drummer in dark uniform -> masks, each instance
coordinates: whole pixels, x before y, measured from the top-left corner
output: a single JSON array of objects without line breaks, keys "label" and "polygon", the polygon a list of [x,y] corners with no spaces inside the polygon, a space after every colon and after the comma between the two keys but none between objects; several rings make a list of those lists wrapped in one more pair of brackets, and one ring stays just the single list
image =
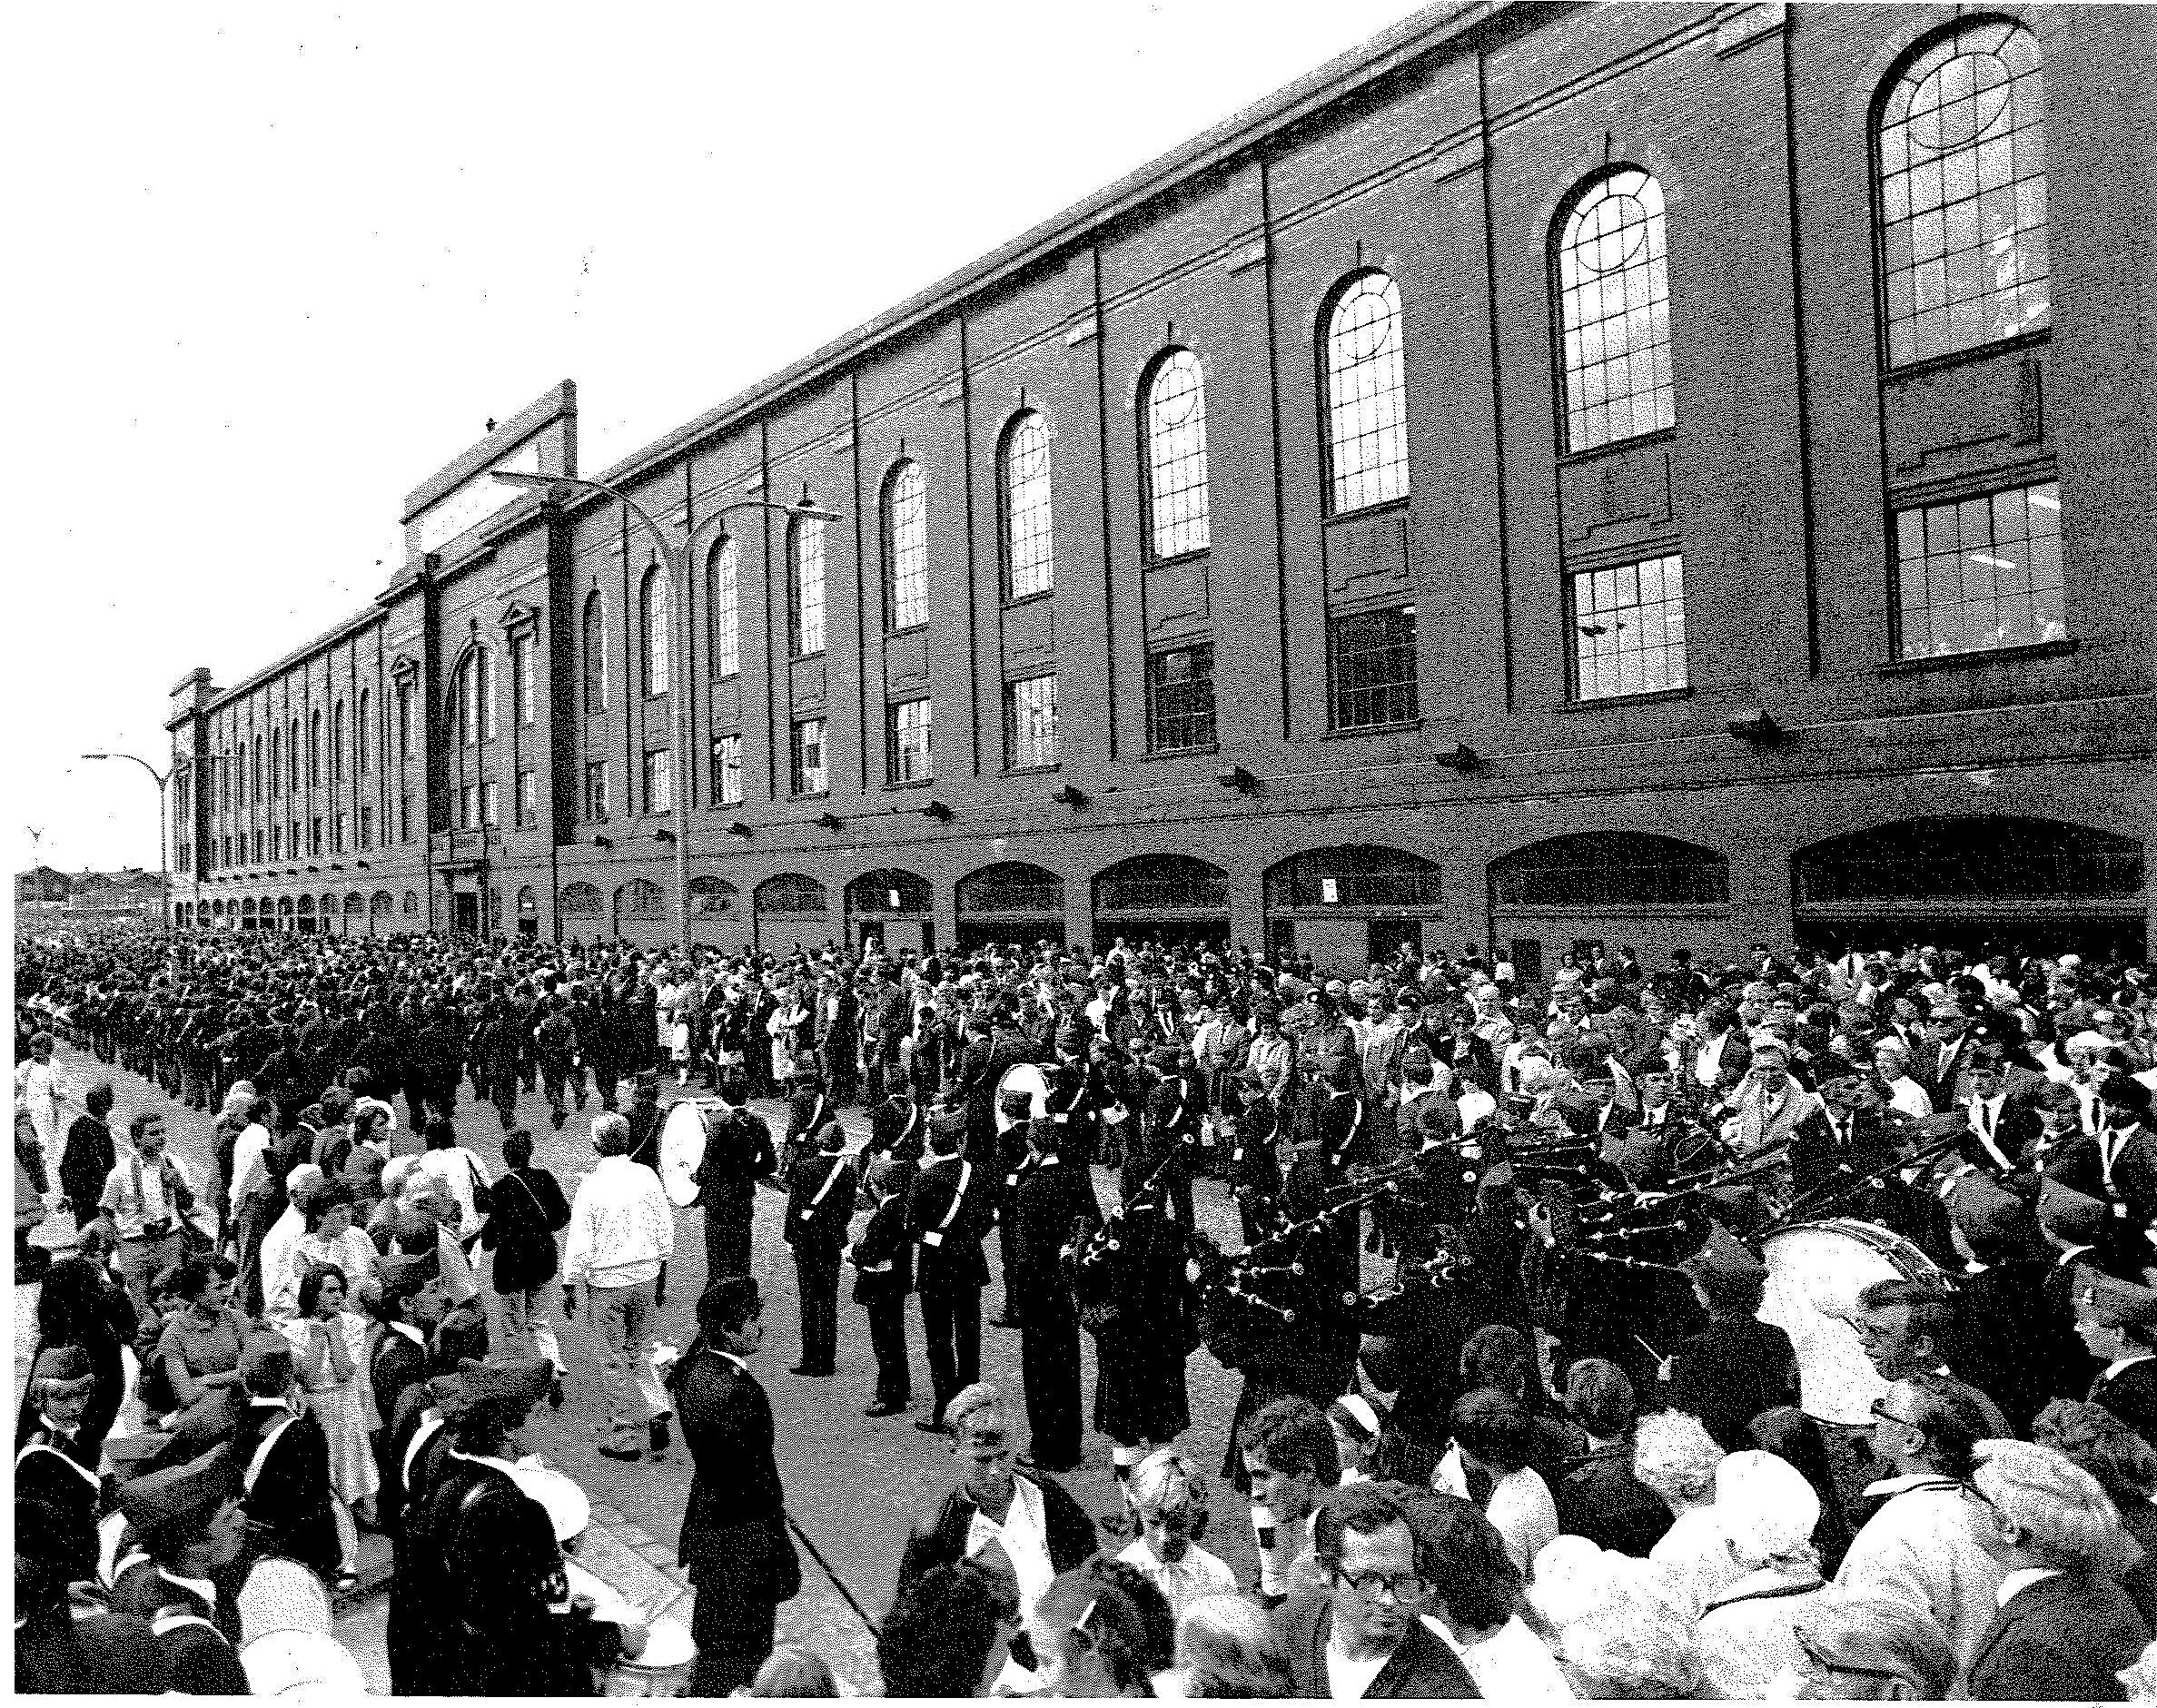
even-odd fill
[{"label": "drummer in dark uniform", "polygon": [[820,1378],[836,1374],[836,1308],[840,1263],[855,1204],[856,1181],[845,1151],[846,1131],[835,1115],[810,1134],[817,1148],[800,1156],[792,1166],[784,1238],[793,1250],[799,1298],[801,1357],[790,1374]]},{"label": "drummer in dark uniform", "polygon": [[327,1440],[319,1421],[306,1410],[292,1349],[281,1336],[265,1333],[252,1338],[243,1349],[240,1368],[248,1397],[234,1446],[241,1462],[245,1517],[262,1542],[260,1552],[279,1553],[311,1567],[322,1580],[348,1586],[339,1573],[342,1551],[334,1513]]},{"label": "drummer in dark uniform", "polygon": [[244,1695],[250,1684],[233,1647],[241,1630],[233,1566],[241,1556],[243,1535],[235,1469],[230,1449],[222,1448],[183,1466],[145,1474],[123,1486],[119,1502],[136,1541],[150,1558],[116,1583],[111,1600],[112,1610],[148,1620],[157,1644],[169,1690],[187,1694]]},{"label": "drummer in dark uniform", "polygon": [[865,1184],[874,1204],[869,1219],[848,1254],[856,1276],[852,1298],[867,1311],[871,1346],[877,1362],[876,1387],[865,1416],[876,1418],[904,1412],[910,1401],[910,1368],[905,1316],[905,1299],[913,1288],[914,1244],[906,1230],[907,1194],[915,1171],[911,1162],[886,1156],[868,1167]]},{"label": "drummer in dark uniform", "polygon": [[756,1183],[775,1174],[778,1165],[767,1123],[749,1108],[723,1102],[707,1110],[705,1152],[693,1176],[704,1211],[708,1277],[750,1272]]},{"label": "drummer in dark uniform", "polygon": [[924,1151],[927,1118],[911,1085],[895,1077],[891,1092],[870,1111],[871,1135],[856,1160],[857,1176],[866,1186],[869,1172],[877,1162],[887,1160],[895,1166],[903,1182],[910,1180]]},{"label": "drummer in dark uniform", "polygon": [[989,1279],[981,1244],[991,1211],[982,1169],[958,1150],[968,1131],[968,1110],[963,1105],[941,1109],[931,1115],[928,1152],[908,1191],[907,1229],[915,1248],[915,1282],[934,1395],[934,1410],[915,1427],[930,1433],[944,1432],[944,1410],[955,1392],[979,1379],[980,1296]]},{"label": "drummer in dark uniform", "polygon": [[821,1148],[820,1131],[827,1122],[837,1120],[835,1102],[826,1092],[822,1080],[814,1067],[806,1065],[796,1071],[788,1101],[788,1124],[779,1150],[779,1170],[783,1180],[791,1180],[795,1162],[805,1155],[812,1155]]},{"label": "drummer in dark uniform", "polygon": [[[1064,1270],[1064,1255],[1086,1209],[1086,1200],[1057,1148],[1058,1128],[1049,1120],[1019,1117],[1007,1135],[1023,1133],[1029,1153],[1012,1200],[1014,1270],[1006,1273],[1006,1292],[1021,1312],[1023,1374],[1031,1437],[1027,1462],[1045,1471],[1064,1472],[1077,1468],[1083,1432],[1077,1307]],[[1026,1092],[1005,1093],[1024,1103]]]},{"label": "drummer in dark uniform", "polygon": [[15,1459],[16,1535],[40,1535],[45,1556],[66,1565],[69,1580],[95,1577],[99,1555],[97,1528],[100,1486],[94,1446],[84,1439],[81,1427],[95,1380],[89,1356],[78,1346],[47,1347],[34,1363]]},{"label": "drummer in dark uniform", "polygon": [[994,1200],[1004,1293],[1003,1308],[992,1321],[995,1328],[1024,1328],[1023,1297],[1015,1278],[1021,1261],[1017,1251],[1015,1207],[1020,1183],[1034,1162],[1027,1135],[1034,1104],[1030,1091],[1016,1087],[997,1091],[997,1123],[998,1127],[997,1184]]},{"label": "drummer in dark uniform", "polygon": [[1232,1130],[1227,1141],[1228,1180],[1238,1201],[1244,1243],[1247,1247],[1271,1230],[1278,1221],[1282,1177],[1278,1150],[1279,1119],[1257,1071],[1246,1066],[1222,1090],[1222,1107]]}]

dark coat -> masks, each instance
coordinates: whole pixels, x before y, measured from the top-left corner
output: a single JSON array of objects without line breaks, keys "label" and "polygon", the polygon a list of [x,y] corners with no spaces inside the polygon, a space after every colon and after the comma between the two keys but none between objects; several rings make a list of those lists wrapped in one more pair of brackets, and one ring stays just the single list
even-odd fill
[{"label": "dark coat", "polygon": [[695,1466],[679,1535],[678,1556],[698,1591],[729,1602],[776,1605],[791,1598],[800,1590],[800,1565],[784,1522],[784,1495],[774,1451],[775,1427],[768,1396],[752,1374],[698,1339],[672,1375],[676,1411]]},{"label": "dark coat", "polygon": [[68,1581],[95,1578],[99,1556],[98,1519],[100,1488],[95,1465],[83,1465],[84,1444],[80,1439],[60,1440],[40,1427],[30,1431],[16,1452],[15,1483],[17,1540],[35,1530],[43,1556],[66,1563]]},{"label": "dark coat", "polygon": [[2051,1266],[2040,1259],[1997,1264],[1960,1282],[1956,1298],[1956,1332],[1954,1363],[1959,1375],[1992,1397],[2020,1436],[2028,1436],[2038,1410],[2051,1398],[2080,1398],[2102,1367],[2083,1346],[2058,1294],[2044,1286]]},{"label": "dark coat", "polygon": [[823,1254],[835,1263],[845,1244],[856,1201],[856,1183],[855,1173],[842,1150],[811,1152],[797,1159],[791,1172],[784,1239],[804,1259]]},{"label": "dark coat", "polygon": [[[876,1208],[851,1250],[856,1274],[852,1298],[865,1305],[879,1298],[903,1298],[913,1290],[913,1242],[906,1229],[906,1198],[900,1193]],[[875,1266],[889,1264],[885,1270]]]},{"label": "dark coat", "polygon": [[1747,1426],[1760,1412],[1791,1402],[1796,1391],[1795,1347],[1785,1330],[1756,1319],[1712,1322],[1707,1329],[1683,1343],[1674,1355],[1667,1400],[1669,1408],[1694,1414],[1727,1453],[1743,1450],[1753,1446]]},{"label": "dark coat", "polygon": [[[963,1486],[948,1491],[929,1511],[917,1519],[908,1535],[898,1569],[892,1604],[902,1602],[920,1577],[935,1566],[955,1565],[963,1557],[976,1504]],[[1058,1574],[1074,1569],[1093,1555],[1099,1545],[1093,1521],[1055,1479],[1037,1472],[1019,1472],[1019,1478],[1036,1486],[1042,1495],[1051,1565]]]},{"label": "dark coat", "polygon": [[[260,1469],[247,1482],[242,1507],[247,1518],[273,1539],[272,1550],[302,1562],[327,1579],[336,1572],[341,1550],[331,1504],[328,1445],[320,1422],[311,1414],[302,1414],[279,1433]],[[252,1471],[258,1447],[279,1415],[278,1409],[251,1403],[244,1410],[235,1444],[237,1461]]]},{"label": "dark coat", "polygon": [[106,1179],[116,1161],[116,1150],[109,1124],[86,1113],[76,1118],[69,1128],[58,1169],[61,1192],[77,1208],[94,1212]]},{"label": "dark coat", "polygon": [[2127,1693],[2114,1674],[2137,1660],[2150,1634],[2132,1602],[2115,1581],[2096,1575],[2068,1574],[2043,1580],[2022,1591],[1998,1612],[1980,1640],[1959,1693],[1971,1700],[2122,1701]]},{"label": "dark coat", "polygon": [[554,1235],[569,1224],[570,1209],[554,1176],[545,1168],[531,1165],[507,1172],[495,1182],[490,1193],[491,1214],[480,1231],[481,1244],[495,1251],[494,1285],[497,1293],[510,1294],[541,1287],[559,1272],[559,1254]]},{"label": "dark coat", "polygon": [[[1410,1619],[1400,1644],[1364,1693],[1363,1700],[1479,1699],[1480,1693],[1450,1646],[1417,1619]],[[1331,1592],[1312,1588],[1293,1594],[1274,1612],[1275,1629],[1286,1652],[1291,1680],[1291,1696],[1301,1699],[1328,1700],[1331,1696],[1325,1655],[1333,1619]]]},{"label": "dark coat", "polygon": [[1022,1320],[1033,1321],[1037,1309],[1045,1320],[1049,1316],[1072,1317],[1076,1309],[1064,1277],[1061,1255],[1075,1219],[1088,1208],[1073,1170],[1059,1160],[1050,1164],[1035,1163],[1021,1175],[1014,1195],[1015,1273],[1007,1279],[1007,1289],[1015,1286],[1015,1302]]},{"label": "dark coat", "polygon": [[1576,1464],[1553,1490],[1561,1532],[1586,1537],[1604,1548],[1644,1559],[1674,1522],[1668,1507],[1632,1474],[1630,1441],[1622,1441],[1595,1451]]},{"label": "dark coat", "polygon": [[2112,1377],[2099,1373],[2088,1390],[2088,1402],[2106,1407],[2153,1446],[2157,1447],[2157,1358],[2135,1360]]},{"label": "dark coat", "polygon": [[[917,1173],[909,1189],[907,1217],[908,1233],[917,1246],[915,1286],[925,1295],[986,1287],[990,1276],[981,1240],[988,1224],[990,1195],[995,1178],[987,1165],[954,1159],[939,1161],[932,1157]],[[960,1199],[956,1214],[950,1214],[955,1197]]]}]

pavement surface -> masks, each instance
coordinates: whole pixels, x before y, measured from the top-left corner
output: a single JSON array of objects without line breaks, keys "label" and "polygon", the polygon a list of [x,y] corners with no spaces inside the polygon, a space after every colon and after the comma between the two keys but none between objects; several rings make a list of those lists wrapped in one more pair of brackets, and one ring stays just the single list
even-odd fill
[{"label": "pavement surface", "polygon": [[[873,1617],[886,1612],[905,1538],[914,1517],[956,1478],[948,1440],[915,1430],[930,1392],[915,1310],[908,1318],[915,1402],[910,1413],[874,1421],[863,1416],[876,1380],[864,1312],[850,1302],[850,1271],[842,1277],[836,1376],[817,1380],[787,1374],[798,1357],[798,1295],[794,1268],[781,1237],[785,1196],[769,1190],[758,1193],[752,1265],[767,1298],[765,1345],[753,1367],[771,1396],[777,1425],[777,1456],[792,1515]],[[573,1320],[553,1314],[569,1367],[562,1411],[539,1407],[525,1429],[525,1447],[579,1483],[593,1503],[593,1524],[579,1546],[577,1561],[649,1614],[688,1621],[686,1585],[673,1559],[693,1465],[678,1434],[665,1458],[621,1464],[597,1454],[605,1411],[598,1346],[582,1307]],[[877,1691],[874,1640],[822,1570],[804,1553],[802,1593],[779,1611],[778,1638],[812,1648],[859,1694]],[[165,1113],[173,1148],[199,1185],[213,1179],[210,1114],[176,1106],[155,1084],[64,1047],[58,1054],[80,1091],[105,1077],[116,1091],[115,1129],[145,1108]],[[1241,1378],[1201,1350],[1187,1363],[1192,1427],[1179,1444],[1210,1472],[1219,1466]],[[387,1543],[363,1533],[363,1590],[341,1604],[337,1633],[367,1668],[371,1688],[387,1693],[381,1654]],[[655,1339],[684,1348],[694,1336],[694,1303],[706,1279],[702,1211],[677,1211],[675,1252]],[[542,1097],[523,1094],[516,1120],[533,1133],[536,1162],[554,1171],[568,1197],[597,1160],[589,1140],[596,1097],[557,1132]],[[1256,1556],[1241,1500],[1217,1484],[1208,1545],[1247,1584],[1255,1578]],[[1108,1440],[1088,1430],[1083,1467],[1058,1480],[1096,1517],[1120,1511]],[[502,1128],[491,1105],[472,1103],[468,1081],[452,1117],[461,1141],[500,1171]],[[1019,1334],[984,1323],[981,1373],[1023,1403]],[[1234,1205],[1219,1181],[1199,1180],[1194,1194],[1198,1224],[1232,1249],[1242,1242]],[[16,1288],[18,1397],[34,1327],[36,1288]],[[73,1218],[52,1217],[35,1237],[47,1246],[73,1240]],[[1089,1423],[1094,1377],[1092,1339],[1081,1336]],[[1096,1169],[1094,1185],[1105,1209],[1117,1200],[1113,1173]],[[786,1129],[782,1104],[758,1103],[777,1140]],[[856,1144],[866,1139],[867,1117],[856,1109],[843,1116]],[[1000,1273],[984,1295],[985,1320],[1003,1297]],[[663,1081],[661,1103],[705,1091],[680,1089]],[[993,1273],[1001,1268],[994,1237],[986,1243]]]}]

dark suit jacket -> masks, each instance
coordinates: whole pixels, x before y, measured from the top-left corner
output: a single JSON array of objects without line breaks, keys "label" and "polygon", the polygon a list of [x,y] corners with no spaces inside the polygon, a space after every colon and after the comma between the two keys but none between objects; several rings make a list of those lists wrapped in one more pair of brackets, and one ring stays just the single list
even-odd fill
[{"label": "dark suit jacket", "polygon": [[1602,1547],[1643,1559],[1670,1527],[1674,1518],[1667,1506],[1632,1474],[1630,1441],[1625,1441],[1597,1450],[1577,1464],[1553,1489],[1561,1532],[1585,1536]]},{"label": "dark suit jacket", "polygon": [[1070,1237],[1073,1222],[1086,1209],[1073,1171],[1060,1160],[1046,1166],[1036,1164],[1021,1175],[1014,1200],[1014,1275],[1006,1279],[1016,1284],[1020,1316],[1030,1322],[1038,1310],[1044,1324],[1052,1314],[1070,1315],[1075,1308],[1061,1260],[1062,1249]]},{"label": "dark suit jacket", "polygon": [[818,1151],[804,1155],[796,1161],[789,1182],[790,1191],[784,1233],[785,1241],[796,1248],[797,1256],[805,1259],[826,1258],[835,1267],[846,1240],[856,1201],[856,1184],[855,1173],[842,1151]]},{"label": "dark suit jacket", "polygon": [[[912,1290],[914,1246],[906,1232],[906,1198],[901,1193],[875,1209],[851,1252],[857,1272],[852,1296],[856,1303],[867,1304],[878,1298],[894,1298],[901,1299]],[[889,1262],[889,1270],[874,1270],[871,1266]]]},{"label": "dark suit jacket", "polygon": [[798,1558],[784,1525],[784,1493],[774,1454],[774,1422],[769,1398],[755,1377],[698,1339],[674,1373],[676,1410],[695,1466],[679,1537],[678,1556],[700,1593],[709,1591],[724,1601],[776,1605],[793,1597],[801,1587]]},{"label": "dark suit jacket", "polygon": [[2063,1309],[2058,1293],[2044,1287],[2051,1266],[2040,1259],[1998,1264],[1960,1281],[1956,1301],[1956,1338],[1954,1361],[1958,1375],[1993,1398],[2019,1435],[2027,1436],[2038,1411],[2053,1397],[2083,1397],[2100,1368],[2073,1331],[2072,1313]]},{"label": "dark suit jacket", "polygon": [[[963,1486],[948,1491],[933,1508],[915,1522],[905,1545],[893,1596],[893,1606],[903,1601],[916,1581],[932,1567],[955,1564],[964,1557],[975,1504]],[[1020,1472],[1019,1478],[1034,1486],[1043,1496],[1044,1521],[1051,1563],[1057,1574],[1074,1569],[1096,1552],[1097,1537],[1093,1519],[1054,1479],[1040,1472]]]},{"label": "dark suit jacket", "polygon": [[2131,1599],[2114,1580],[2093,1575],[2068,1574],[2043,1580],[2016,1594],[1995,1616],[1982,1638],[1965,1675],[1963,1694],[1971,1700],[2122,1701],[2127,1692],[2113,1674],[2137,1660],[2150,1634]]},{"label": "dark suit jacket", "polygon": [[1683,1343],[1675,1353],[1666,1402],[1670,1408],[1696,1415],[1727,1453],[1752,1446],[1748,1423],[1762,1411],[1791,1402],[1795,1395],[1795,1351],[1787,1333],[1773,1325],[1751,1320],[1711,1323],[1708,1328]]},{"label": "dark suit jacket", "polygon": [[[1363,1700],[1479,1699],[1479,1692],[1452,1649],[1417,1619],[1410,1619],[1407,1634],[1364,1693]],[[1331,1698],[1325,1655],[1332,1621],[1331,1594],[1323,1590],[1305,1590],[1292,1595],[1275,1611],[1275,1627],[1288,1655],[1293,1698],[1324,1700]]]},{"label": "dark suit jacket", "polygon": [[[242,1512],[274,1538],[274,1549],[310,1566],[325,1578],[334,1575],[341,1551],[331,1504],[328,1444],[320,1423],[312,1413],[299,1416],[278,1434],[261,1469],[242,1498]],[[277,1414],[276,1410],[252,1404],[244,1409],[236,1440],[236,1457],[245,1474]]]},{"label": "dark suit jacket", "polygon": [[2152,1445],[2157,1446],[2157,1359],[2138,1359],[2110,1378],[2099,1373],[2088,1390],[2088,1402],[2106,1407]]},{"label": "dark suit jacket", "polygon": [[[937,1162],[931,1158],[916,1174],[908,1190],[907,1229],[917,1247],[915,1280],[917,1290],[928,1294],[986,1286],[990,1276],[981,1243],[988,1220],[986,1208],[992,1190],[1001,1179],[985,1161],[966,1162],[956,1159]],[[966,1179],[965,1196],[945,1227],[945,1216],[958,1192],[963,1171]],[[941,1238],[930,1239],[941,1229]]]}]

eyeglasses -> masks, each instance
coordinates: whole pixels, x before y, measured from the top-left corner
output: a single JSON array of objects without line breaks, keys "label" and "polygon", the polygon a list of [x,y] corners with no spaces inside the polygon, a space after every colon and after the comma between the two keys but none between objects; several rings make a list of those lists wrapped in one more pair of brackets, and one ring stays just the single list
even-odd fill
[{"label": "eyeglasses", "polygon": [[1899,1680],[1903,1675],[1891,1670],[1854,1665],[1833,1660],[1823,1654],[1814,1642],[1802,1628],[1794,1629],[1794,1634],[1800,1649],[1811,1664],[1821,1672],[1886,1681]]},{"label": "eyeglasses", "polygon": [[1336,1570],[1337,1579],[1351,1587],[1367,1603],[1378,1604],[1381,1593],[1389,1593],[1396,1604],[1404,1607],[1419,1605],[1430,1597],[1432,1585],[1415,1572],[1394,1575],[1375,1572],[1351,1575]]},{"label": "eyeglasses", "polygon": [[1869,1409],[1874,1418],[1891,1422],[1917,1433],[1924,1433],[1919,1425],[1891,1411],[1883,1401],[1875,1400],[1871,1405]]}]

